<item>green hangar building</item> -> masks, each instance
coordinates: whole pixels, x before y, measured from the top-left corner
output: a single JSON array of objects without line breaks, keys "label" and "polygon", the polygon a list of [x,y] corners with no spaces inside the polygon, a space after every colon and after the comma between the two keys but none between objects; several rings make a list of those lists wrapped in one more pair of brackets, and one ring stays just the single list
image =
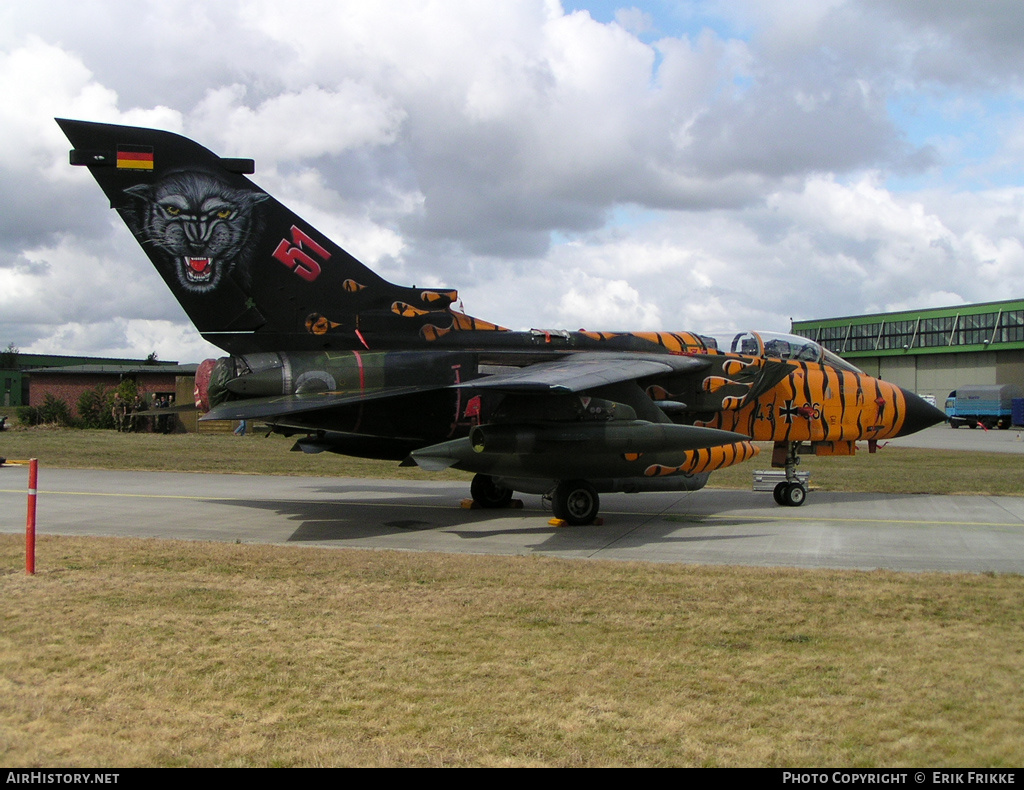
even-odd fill
[{"label": "green hangar building", "polygon": [[812,339],[868,373],[925,396],[932,396],[941,409],[949,393],[961,386],[1013,384],[1024,387],[1024,299],[948,307],[792,322],[792,333]]}]

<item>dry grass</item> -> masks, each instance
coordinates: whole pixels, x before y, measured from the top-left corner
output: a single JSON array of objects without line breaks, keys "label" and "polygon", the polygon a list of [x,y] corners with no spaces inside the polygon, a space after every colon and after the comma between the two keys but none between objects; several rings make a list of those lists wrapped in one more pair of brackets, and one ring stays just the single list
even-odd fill
[{"label": "dry grass", "polygon": [[449,469],[441,474],[424,472],[417,467],[400,467],[398,462],[350,458],[326,452],[313,455],[300,452],[289,452],[296,440],[274,435],[267,437],[256,432],[240,438],[231,434],[186,434],[118,433],[114,431],[44,428],[18,428],[0,433],[0,455],[12,459],[39,458],[42,465],[57,468],[124,469],[154,471],[220,472],[243,474],[306,475],[409,479],[470,479],[471,475]]},{"label": "dry grass", "polygon": [[[1024,581],[1019,576],[911,574],[698,567],[567,561],[533,557],[487,557],[80,538],[43,538],[48,569],[32,579],[13,569],[0,578],[0,764],[43,766],[365,765],[536,766],[1019,766],[1024,760],[1019,684],[1024,672]],[[20,540],[0,538],[3,568],[20,568]]]}]

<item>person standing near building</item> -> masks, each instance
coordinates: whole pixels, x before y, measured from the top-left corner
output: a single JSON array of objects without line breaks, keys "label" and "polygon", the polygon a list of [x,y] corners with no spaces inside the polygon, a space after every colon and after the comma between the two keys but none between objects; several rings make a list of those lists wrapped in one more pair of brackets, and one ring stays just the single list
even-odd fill
[{"label": "person standing near building", "polygon": [[132,407],[130,418],[131,430],[138,432],[145,432],[147,425],[147,417],[141,414],[147,410],[147,405],[141,393],[135,397]]}]

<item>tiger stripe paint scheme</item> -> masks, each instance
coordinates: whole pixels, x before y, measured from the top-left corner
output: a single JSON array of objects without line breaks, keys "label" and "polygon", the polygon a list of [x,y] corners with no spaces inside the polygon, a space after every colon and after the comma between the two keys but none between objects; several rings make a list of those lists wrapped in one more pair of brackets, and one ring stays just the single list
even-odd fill
[{"label": "tiger stripe paint scheme", "polygon": [[674,467],[670,467],[659,464],[650,465],[644,472],[647,477],[664,476],[679,474],[692,475],[706,473],[731,466],[751,459],[759,454],[759,449],[750,442],[747,441],[695,450],[686,453],[687,458],[684,463]]},{"label": "tiger stripe paint scheme", "polygon": [[694,420],[695,425],[734,431],[747,435],[756,441],[791,442],[844,442],[868,439],[887,439],[901,434],[907,413],[906,396],[902,388],[867,375],[806,362],[778,362],[792,367],[791,372],[766,393],[732,409],[727,402],[709,419]]}]

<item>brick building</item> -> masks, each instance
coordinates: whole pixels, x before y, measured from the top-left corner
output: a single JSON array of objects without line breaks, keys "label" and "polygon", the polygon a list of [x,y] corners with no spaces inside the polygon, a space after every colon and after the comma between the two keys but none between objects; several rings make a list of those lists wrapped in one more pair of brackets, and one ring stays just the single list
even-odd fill
[{"label": "brick building", "polygon": [[59,367],[94,365],[141,365],[146,361],[141,359],[97,358],[76,356],[23,353],[19,351],[8,350],[0,353],[0,406],[14,406],[29,405],[29,380],[28,371],[36,369]]},{"label": "brick building", "polygon": [[42,406],[48,394],[65,401],[74,416],[78,416],[76,408],[80,396],[85,392],[101,386],[109,390],[114,390],[124,378],[135,380],[139,392],[145,398],[147,405],[151,406],[157,397],[177,396],[180,377],[187,377],[194,381],[197,365],[180,365],[176,363],[143,364],[136,362],[131,364],[92,364],[39,368],[26,371],[29,378],[29,405],[36,407]]},{"label": "brick building", "polygon": [[[90,367],[107,368],[126,366],[133,368],[148,366],[147,360],[127,358],[101,358],[78,356],[25,353],[9,348],[0,353],[0,406],[9,407],[35,404],[30,401],[29,372],[39,372],[44,369],[59,368],[76,368],[85,369]],[[180,368],[175,361],[168,361],[159,365]],[[77,399],[68,403],[73,406]]]}]

